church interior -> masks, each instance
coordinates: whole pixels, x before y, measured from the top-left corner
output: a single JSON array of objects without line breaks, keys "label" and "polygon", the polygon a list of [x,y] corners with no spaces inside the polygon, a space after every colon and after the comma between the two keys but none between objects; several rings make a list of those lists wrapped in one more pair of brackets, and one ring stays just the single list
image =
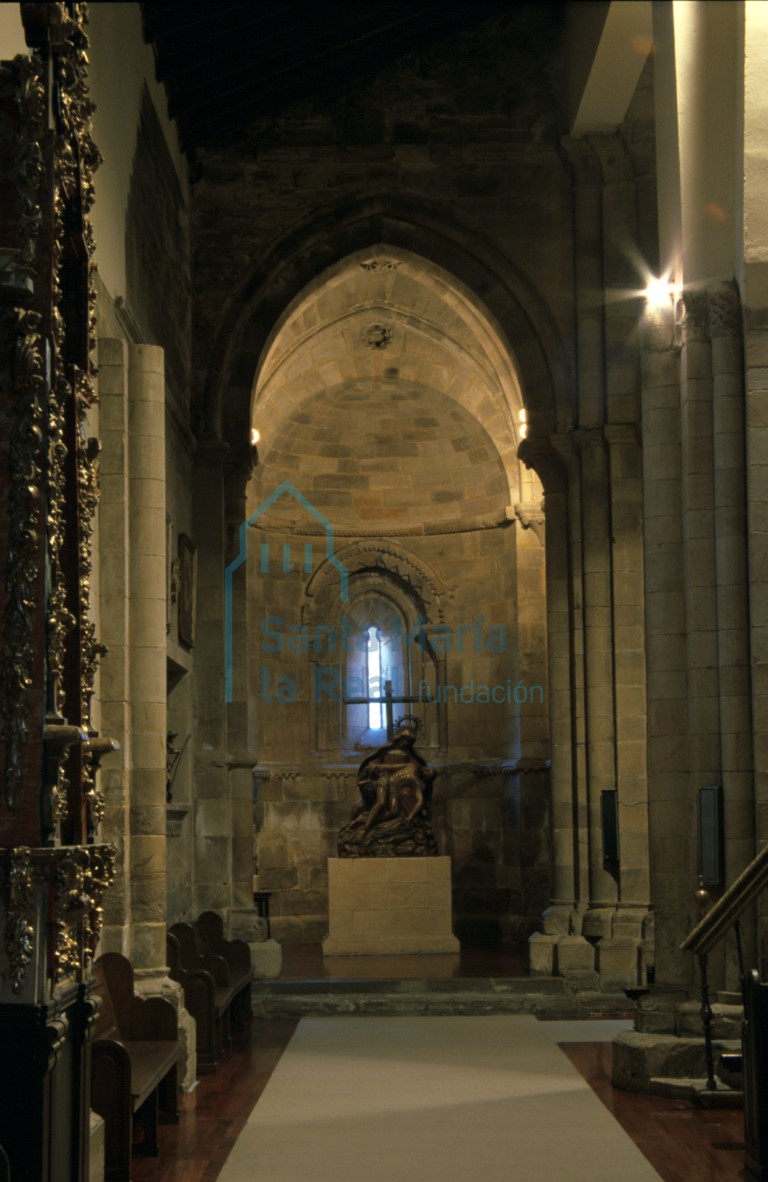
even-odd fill
[{"label": "church interior", "polygon": [[[176,962],[187,937],[244,972],[216,1023],[253,1011],[250,1062],[272,1055],[290,1021],[350,1011],[340,979],[374,978],[385,956],[400,1000],[370,1013],[408,1015],[409,980],[439,980],[440,1021],[497,1022],[505,1014],[611,1022],[612,1083],[640,1105],[681,1078],[705,1079],[705,1093],[743,1092],[744,1144],[745,1178],[768,1177],[768,909],[768,560],[768,6],[758,0],[502,0],[257,5],[149,3],[0,3],[0,534],[3,566],[0,725],[0,1182],[217,1179],[114,1163],[97,1096],[117,1088],[123,1059],[97,1052],[111,995],[115,1030],[136,1041],[118,1011],[153,1014],[173,1072],[147,1091],[156,1116],[208,1093],[206,1036]],[[461,976],[502,982],[485,1010],[460,997]],[[727,1074],[747,1014],[742,1085]],[[155,1136],[139,1102],[124,1137]]]}]

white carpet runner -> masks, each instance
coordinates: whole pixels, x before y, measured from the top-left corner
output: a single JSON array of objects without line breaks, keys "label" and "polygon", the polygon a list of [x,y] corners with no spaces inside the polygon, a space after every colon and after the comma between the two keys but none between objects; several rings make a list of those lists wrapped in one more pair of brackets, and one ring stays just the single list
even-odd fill
[{"label": "white carpet runner", "polygon": [[[221,1182],[476,1182],[660,1182],[658,1175],[555,1044],[555,1037],[569,1037],[562,1023],[541,1023],[532,1016],[394,1018],[390,1017],[303,1019],[220,1174]],[[589,1022],[578,1026],[584,1040],[590,1040]]]}]

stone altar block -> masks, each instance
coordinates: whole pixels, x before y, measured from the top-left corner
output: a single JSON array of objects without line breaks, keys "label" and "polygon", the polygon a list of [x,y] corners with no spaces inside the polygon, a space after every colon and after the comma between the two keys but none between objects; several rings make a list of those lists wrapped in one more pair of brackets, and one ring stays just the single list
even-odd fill
[{"label": "stone altar block", "polygon": [[436,953],[459,953],[459,943],[452,931],[451,860],[448,856],[411,857],[329,858],[329,933],[323,944],[324,955]]}]

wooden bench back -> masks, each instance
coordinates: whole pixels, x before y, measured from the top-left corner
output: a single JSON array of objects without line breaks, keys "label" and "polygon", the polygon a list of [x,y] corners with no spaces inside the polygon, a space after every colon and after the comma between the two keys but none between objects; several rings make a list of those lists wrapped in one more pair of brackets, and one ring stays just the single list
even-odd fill
[{"label": "wooden bench back", "polygon": [[96,963],[100,965],[110,1000],[114,1019],[114,1023],[122,1039],[132,1037],[132,1010],[134,995],[134,972],[130,961],[120,953],[110,952],[102,955]]},{"label": "wooden bench back", "polygon": [[99,1039],[111,1038],[120,1039],[121,1037],[108,984],[102,963],[102,957],[93,964],[93,975],[97,993],[101,1002],[96,1018],[94,1028],[94,1038]]},{"label": "wooden bench back", "polygon": [[183,983],[184,976],[186,971],[183,964],[180,944],[176,935],[168,930],[166,940],[166,955],[168,963],[169,975],[172,980]]},{"label": "wooden bench back", "polygon": [[177,1014],[172,1003],[166,997],[142,997],[134,994],[134,970],[128,959],[118,953],[104,953],[94,964],[94,975],[102,1000],[102,1010],[97,1020],[96,1038],[113,1038],[123,1042],[135,1040],[177,1040]]},{"label": "wooden bench back", "polygon": [[181,922],[173,925],[169,930],[169,934],[178,942],[181,964],[185,971],[191,971],[199,967],[204,951],[199,935],[191,924]]},{"label": "wooden bench back", "polygon": [[214,911],[205,911],[199,915],[193,926],[206,946],[208,951],[212,953],[218,953],[225,944],[224,929],[222,917]]}]

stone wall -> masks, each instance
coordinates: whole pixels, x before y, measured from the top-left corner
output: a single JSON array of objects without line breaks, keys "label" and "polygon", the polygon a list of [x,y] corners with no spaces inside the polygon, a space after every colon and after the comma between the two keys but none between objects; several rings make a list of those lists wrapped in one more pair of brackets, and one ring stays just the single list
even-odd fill
[{"label": "stone wall", "polygon": [[[417,584],[425,597],[419,609],[432,624],[439,620],[445,654],[427,687],[415,670],[424,653],[411,639],[412,692],[425,700],[396,705],[393,714],[414,713],[426,724],[416,747],[440,771],[434,794],[434,824],[440,852],[451,855],[456,931],[464,941],[492,943],[526,937],[547,901],[549,856],[546,756],[546,657],[543,610],[543,550],[519,524],[503,529],[404,539],[372,539],[336,550],[340,561],[349,561],[350,600],[355,598],[356,581],[363,578],[367,596],[383,590],[394,575],[416,595]],[[336,854],[337,834],[358,798],[355,771],[372,744],[384,740],[343,725],[344,704],[330,701],[331,691],[315,693],[318,660],[338,663],[338,655],[314,657],[311,649],[325,624],[340,638],[338,599],[328,598],[329,618],[320,610],[306,623],[306,575],[259,572],[259,550],[255,551],[250,572],[252,665],[250,683],[260,761],[256,779],[256,860],[259,889],[272,891],[273,932],[287,943],[319,941],[327,931],[327,858]],[[285,535],[259,531],[279,556]],[[483,686],[500,688],[504,701],[483,701]],[[432,573],[431,591],[425,586],[424,571]],[[379,569],[372,574],[370,569],[378,553]],[[518,569],[515,553],[526,556]]]},{"label": "stone wall", "polygon": [[[549,896],[548,787],[546,769],[490,762],[433,762],[438,771],[433,800],[433,824],[440,853],[450,855],[455,933],[463,943],[488,945],[525,940],[536,925]],[[336,856],[337,835],[359,797],[355,765],[306,763],[259,765],[255,775],[256,862],[258,889],[271,891],[272,934],[278,941],[289,944],[321,941],[328,932],[328,858]]]},{"label": "stone wall", "polygon": [[[342,99],[306,105],[253,127],[248,143],[227,144],[225,138],[198,153],[201,175],[194,188],[193,233],[195,244],[195,362],[200,396],[206,383],[217,378],[208,371],[215,353],[213,345],[227,320],[235,322],[254,279],[261,280],[274,257],[288,260],[301,233],[325,237],[350,203],[381,194],[422,208],[425,223],[440,220],[471,236],[477,247],[499,252],[518,276],[528,276],[538,299],[544,298],[571,355],[573,338],[572,273],[573,256],[570,178],[559,144],[561,131],[549,56],[555,47],[544,7],[520,18],[542,22],[540,60],[522,52],[514,19],[445,41],[421,55],[412,55],[347,89]],[[285,307],[279,281],[270,283],[276,317]],[[254,371],[236,376],[244,386],[250,386]]]}]

